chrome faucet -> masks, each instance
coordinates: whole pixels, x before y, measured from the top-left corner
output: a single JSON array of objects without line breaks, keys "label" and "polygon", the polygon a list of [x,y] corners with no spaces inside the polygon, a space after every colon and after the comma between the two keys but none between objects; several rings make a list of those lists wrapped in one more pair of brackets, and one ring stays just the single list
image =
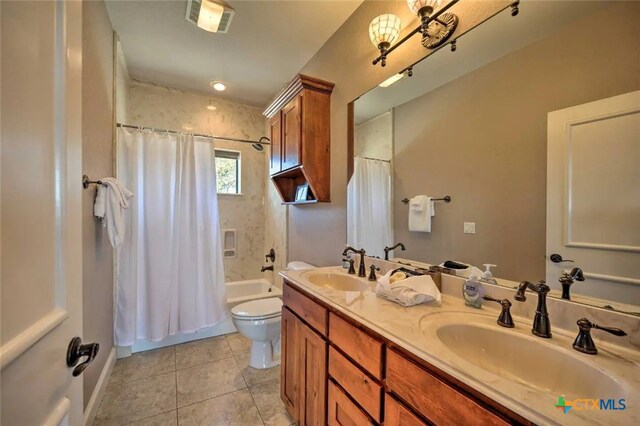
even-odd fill
[{"label": "chrome faucet", "polygon": [[532,334],[544,338],[550,338],[552,337],[549,317],[546,304],[546,297],[550,290],[550,288],[543,279],[537,285],[527,281],[521,282],[514,297],[515,300],[522,302],[526,300],[525,292],[528,289],[538,294],[538,303],[533,321]]},{"label": "chrome faucet", "polygon": [[385,254],[385,258],[384,260],[388,261],[389,259],[389,252],[399,247],[400,247],[402,251],[405,251],[406,249],[405,245],[402,243],[400,242],[395,245],[391,247],[385,247],[384,250]]},{"label": "chrome faucet", "polygon": [[585,281],[585,278],[582,269],[578,267],[574,267],[570,272],[566,272],[562,274],[559,280],[562,286],[562,299],[570,300],[570,288],[572,284],[576,281]]},{"label": "chrome faucet", "polygon": [[366,277],[366,269],[364,261],[364,257],[366,253],[367,252],[363,249],[358,250],[349,246],[343,251],[342,256],[346,256],[350,251],[352,252],[360,255],[360,263],[358,271],[358,276],[361,277]]}]

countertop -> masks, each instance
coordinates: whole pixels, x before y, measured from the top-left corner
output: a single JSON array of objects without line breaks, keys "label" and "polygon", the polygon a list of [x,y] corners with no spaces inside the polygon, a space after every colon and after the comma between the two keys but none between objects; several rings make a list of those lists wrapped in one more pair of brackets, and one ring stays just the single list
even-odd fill
[{"label": "countertop", "polygon": [[[485,303],[480,310],[466,307],[462,299],[443,292],[441,306],[426,304],[407,308],[376,296],[372,284],[361,278],[370,287],[360,292],[349,292],[316,286],[306,279],[304,275],[321,272],[346,273],[339,267],[301,271],[284,271],[279,274],[294,285],[409,352],[525,418],[537,424],[624,425],[640,424],[640,352],[602,342],[594,335],[599,352],[596,356],[583,354],[571,349],[576,332],[553,328],[553,339],[543,339],[532,336],[530,331],[532,319],[513,316],[517,326],[511,330],[500,327],[494,322],[500,310]],[[627,410],[584,410],[580,404],[566,414],[555,406],[560,395],[551,392],[543,387],[504,378],[472,363],[448,349],[437,337],[436,328],[448,321],[467,322],[509,333],[515,333],[536,344],[552,346],[561,353],[566,363],[566,356],[576,357],[576,365],[581,362],[596,367],[603,378],[622,387],[622,395],[566,395],[566,400],[625,398]],[[529,366],[532,370],[539,369],[544,370],[546,366],[541,363]],[[606,393],[605,384],[597,390]],[[562,387],[561,383],[556,385],[555,390]]]}]

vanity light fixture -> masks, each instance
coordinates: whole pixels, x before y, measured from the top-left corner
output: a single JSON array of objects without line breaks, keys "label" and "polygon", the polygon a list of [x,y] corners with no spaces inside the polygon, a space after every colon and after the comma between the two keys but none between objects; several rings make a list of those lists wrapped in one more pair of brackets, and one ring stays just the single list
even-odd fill
[{"label": "vanity light fixture", "polygon": [[[397,48],[417,33],[422,34],[421,42],[423,46],[429,49],[434,49],[440,47],[450,39],[458,25],[459,19],[456,15],[447,11],[460,0],[450,0],[441,7],[442,0],[407,0],[408,8],[419,16],[421,21],[419,26],[412,30],[396,43],[397,35],[386,39],[374,38],[374,33],[373,29],[380,25],[381,18],[387,16],[396,16],[394,15],[381,15],[372,21],[369,29],[372,42],[379,49],[380,55],[372,61],[373,65],[380,63],[384,68],[388,56]],[[516,16],[519,11],[519,0],[515,0],[511,5],[511,12],[512,16]],[[451,50],[456,51],[456,39],[451,42]],[[396,35],[400,30],[398,17],[398,25]]]},{"label": "vanity light fixture", "polygon": [[210,85],[214,90],[219,91],[223,91],[226,89],[226,85],[223,82],[219,81],[212,81],[211,80]]},{"label": "vanity light fixture", "polygon": [[401,27],[401,21],[398,16],[391,14],[383,14],[373,19],[369,26],[369,35],[371,42],[380,50],[380,59],[382,62],[382,66],[386,66],[386,52],[399,36]]}]

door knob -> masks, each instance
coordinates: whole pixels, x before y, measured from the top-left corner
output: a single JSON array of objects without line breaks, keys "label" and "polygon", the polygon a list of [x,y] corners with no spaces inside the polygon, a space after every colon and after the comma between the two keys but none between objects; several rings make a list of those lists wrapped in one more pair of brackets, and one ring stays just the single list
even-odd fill
[{"label": "door knob", "polygon": [[[91,362],[93,362],[99,351],[99,343],[82,344],[82,341],[80,337],[74,337],[71,341],[69,345],[66,358],[67,367],[75,367],[72,374],[75,378],[82,373]],[[86,360],[78,365],[78,363],[82,357],[87,357]]]},{"label": "door knob", "polygon": [[554,263],[571,262],[575,262],[572,260],[567,259],[563,259],[563,257],[559,254],[555,253],[550,255],[549,259]]}]

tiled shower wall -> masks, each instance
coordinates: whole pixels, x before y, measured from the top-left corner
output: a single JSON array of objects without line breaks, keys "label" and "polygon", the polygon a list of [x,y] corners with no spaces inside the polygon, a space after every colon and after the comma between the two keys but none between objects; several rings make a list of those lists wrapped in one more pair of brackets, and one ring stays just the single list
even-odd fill
[{"label": "tiled shower wall", "polygon": [[[224,259],[226,281],[233,281],[258,278],[274,279],[274,274],[269,272],[261,273],[260,269],[265,260],[264,255],[272,246],[277,251],[276,272],[286,257],[286,210],[274,196],[274,190],[268,179],[267,159],[270,151],[258,152],[249,144],[235,142],[215,141],[217,148],[241,151],[241,195],[222,195],[218,196],[221,229],[237,229],[237,257]],[[263,108],[241,104],[201,93],[197,93],[175,89],[153,84],[130,81],[128,89],[126,124],[137,125],[254,140],[266,135],[267,124],[262,112]],[[216,107],[215,111],[207,110],[209,103]]]}]

